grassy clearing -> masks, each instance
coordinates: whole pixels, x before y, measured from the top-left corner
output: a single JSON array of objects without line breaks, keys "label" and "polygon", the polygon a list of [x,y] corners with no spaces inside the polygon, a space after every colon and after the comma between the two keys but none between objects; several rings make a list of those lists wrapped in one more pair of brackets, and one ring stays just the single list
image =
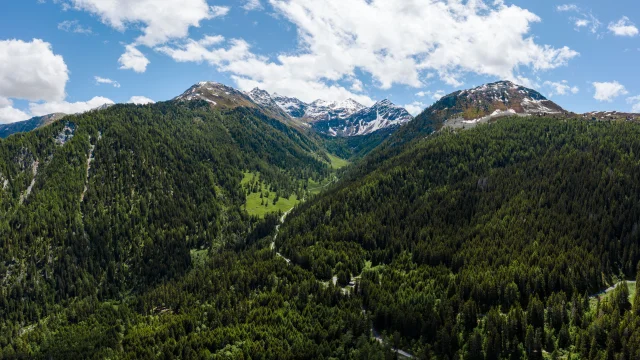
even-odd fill
[{"label": "grassy clearing", "polygon": [[330,179],[325,179],[319,182],[314,181],[313,179],[309,179],[308,183],[307,192],[307,193],[311,195],[315,195],[319,193],[330,184],[334,180]]},{"label": "grassy clearing", "polygon": [[351,163],[348,161],[340,158],[331,154],[326,153],[331,161],[331,167],[336,170],[344,167],[349,165]]},{"label": "grassy clearing", "polygon": [[[257,193],[251,193],[246,198],[245,208],[250,215],[263,217],[267,214],[279,211],[283,212],[287,212],[300,202],[296,195],[292,195],[288,199],[280,197],[274,205],[274,200],[276,197],[276,193],[270,191],[270,188],[266,184],[262,183],[261,186],[261,191]],[[253,181],[253,180],[256,175],[252,173],[246,172],[241,182],[242,186]],[[263,196],[268,193],[268,197]]]},{"label": "grassy clearing", "polygon": [[[605,293],[591,298],[590,301],[591,308],[593,309],[596,307],[597,303],[597,299],[599,298],[602,300],[608,300],[611,296],[613,292],[614,291],[609,291]],[[633,304],[636,291],[636,281],[627,281],[627,285],[629,290],[629,301]]]}]

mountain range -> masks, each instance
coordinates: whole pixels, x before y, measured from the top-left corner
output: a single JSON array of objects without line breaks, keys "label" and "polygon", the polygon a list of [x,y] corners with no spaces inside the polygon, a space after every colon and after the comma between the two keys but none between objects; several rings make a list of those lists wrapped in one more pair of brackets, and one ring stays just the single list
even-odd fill
[{"label": "mountain range", "polygon": [[[244,92],[220,83],[205,81],[194,85],[172,100],[183,101],[204,100],[214,107],[228,108],[243,107],[258,109],[267,115],[299,129],[311,129],[320,134],[333,137],[350,137],[368,135],[384,129],[389,134],[415,118],[404,109],[388,100],[378,101],[369,108],[351,99],[338,102],[319,100],[307,103],[296,98],[278,95],[256,88],[249,92]],[[444,96],[417,117],[421,118],[428,117],[430,122],[438,122],[443,126],[454,128],[470,128],[497,118],[511,115],[524,116],[539,115],[566,116],[573,114],[534,90],[516,84],[510,81],[498,81],[466,90],[460,90]],[[29,131],[61,118],[65,114],[52,114],[20,122],[0,126],[0,138],[4,138],[14,133]],[[583,118],[599,120],[626,119],[636,119],[638,114],[614,112],[593,112],[582,114]]]},{"label": "mountain range", "polygon": [[388,100],[379,101],[371,107],[367,107],[351,99],[340,102],[330,102],[322,100],[306,103],[296,98],[281,96],[277,94],[270,95],[267,91],[256,88],[249,92],[245,93],[222,84],[211,82],[201,82],[188,90],[183,94],[175,98],[175,100],[186,100],[203,99],[214,106],[219,105],[224,107],[239,106],[259,107],[267,113],[288,123],[303,127],[310,127],[322,134],[330,136],[350,136],[367,135],[382,129],[397,127],[414,119],[404,108],[397,106]]},{"label": "mountain range", "polygon": [[33,119],[36,129],[0,140],[0,359],[252,359],[392,359],[399,358],[480,360],[533,359],[635,359],[640,352],[640,287],[622,280],[637,278],[640,259],[640,168],[635,154],[640,152],[640,128],[633,113],[570,113],[535,91],[504,81],[447,95],[412,120],[400,125],[404,112],[386,100],[367,108],[351,101],[307,103],[257,90],[247,93],[217,83],[201,82],[171,101],[145,105],[119,104],[57,119]]}]

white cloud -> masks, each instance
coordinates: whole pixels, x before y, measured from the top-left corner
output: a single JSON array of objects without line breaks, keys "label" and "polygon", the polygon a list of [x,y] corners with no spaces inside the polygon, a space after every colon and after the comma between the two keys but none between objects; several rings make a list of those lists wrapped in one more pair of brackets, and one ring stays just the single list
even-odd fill
[{"label": "white cloud", "polygon": [[171,57],[176,61],[181,62],[198,62],[196,63],[206,62],[213,66],[218,66],[235,61],[257,59],[257,57],[250,52],[248,43],[243,40],[237,39],[233,39],[229,41],[230,46],[226,48],[221,47],[212,49],[212,45],[218,45],[226,40],[221,36],[207,36],[198,41],[190,39],[175,47],[164,46],[156,48],[156,50]]},{"label": "white cloud", "polygon": [[556,7],[557,11],[563,12],[572,11],[577,11],[580,9],[574,4],[564,4]]},{"label": "white cloud", "polygon": [[[5,123],[26,120],[34,116],[40,116],[56,112],[71,113],[83,112],[113,101],[102,97],[96,97],[86,102],[69,103],[63,100],[66,96],[65,87],[69,77],[69,72],[62,56],[53,54],[51,44],[35,38],[30,42],[19,40],[8,40],[0,41],[0,123]],[[22,99],[32,101],[29,105],[29,111],[21,110],[13,107],[12,99]]]},{"label": "white cloud", "polygon": [[632,23],[628,17],[624,16],[617,22],[613,23],[613,22],[609,24],[608,29],[612,32],[617,36],[627,36],[632,37],[638,35],[639,31],[637,27]]},{"label": "white cloud", "polygon": [[[578,53],[566,47],[557,48],[538,44],[530,34],[530,24],[542,21],[538,16],[517,6],[507,6],[498,0],[487,4],[480,0],[464,2],[439,0],[435,1],[405,0],[388,1],[342,0],[309,1],[304,0],[269,0],[276,13],[297,26],[300,48],[268,60],[253,54],[246,42],[236,39],[223,46],[211,48],[191,39],[181,45],[157,49],[179,61],[207,62],[222,71],[230,72],[240,88],[256,86],[285,95],[297,95],[307,100],[331,96],[355,97],[353,93],[339,84],[361,72],[368,74],[381,89],[388,89],[394,85],[424,86],[423,79],[433,72],[450,85],[461,86],[465,74],[472,73],[507,79],[517,79],[519,71],[525,68],[535,71],[542,71],[566,65]],[[237,50],[235,61],[218,61],[232,49]]]},{"label": "white cloud", "polygon": [[12,100],[8,99],[9,98],[0,97],[0,108],[5,107],[12,106],[13,104]]},{"label": "white cloud", "polygon": [[585,27],[589,25],[590,21],[589,21],[585,19],[576,19],[575,21],[575,25],[577,28],[584,27]]},{"label": "white cloud", "polygon": [[594,99],[600,101],[604,101],[611,102],[615,98],[624,95],[628,94],[628,92],[624,86],[616,81],[611,82],[594,82],[591,84],[595,87],[595,92]]},{"label": "white cloud", "polygon": [[85,112],[96,108],[106,104],[114,104],[113,100],[103,97],[97,96],[86,102],[76,102],[72,103],[65,101],[58,101],[42,103],[33,103],[29,104],[31,114],[34,116],[40,116],[55,113],[59,113],[72,114]]},{"label": "white cloud", "polygon": [[141,27],[143,34],[136,39],[136,43],[148,46],[154,46],[165,42],[171,39],[177,39],[186,37],[190,27],[198,27],[201,21],[224,15],[228,12],[228,8],[217,6],[209,6],[206,0],[138,0],[134,1],[128,0],[63,0],[63,4],[71,5],[78,10],[83,10],[99,16],[102,22],[120,31],[124,31],[128,26]]},{"label": "white cloud", "polygon": [[92,30],[90,27],[86,27],[80,24],[78,20],[67,20],[58,24],[58,29],[63,31],[68,32],[83,34],[92,34]]},{"label": "white cloud", "polygon": [[577,86],[573,86],[569,85],[568,81],[564,80],[558,82],[545,81],[543,85],[551,89],[548,95],[551,97],[555,95],[566,95],[570,93],[572,94],[576,94],[579,92],[579,88]]},{"label": "white cloud", "polygon": [[363,92],[364,90],[364,85],[362,81],[354,77],[355,78],[350,79],[350,80],[352,83],[352,85],[350,89],[355,92]]},{"label": "white cloud", "polygon": [[437,101],[438,100],[439,100],[446,95],[445,91],[443,90],[437,90],[434,94],[433,92],[432,98]]},{"label": "white cloud", "polygon": [[415,96],[422,97],[430,97],[436,101],[440,99],[447,94],[444,90],[438,90],[434,92],[430,91],[421,91],[415,94]]},{"label": "white cloud", "polygon": [[206,0],[102,0],[56,0],[66,9],[72,7],[78,10],[83,10],[99,16],[102,22],[120,31],[124,31],[129,27],[141,29],[142,35],[138,36],[132,44],[128,45],[126,51],[120,58],[121,69],[131,69],[139,73],[146,71],[146,67],[149,63],[148,59],[135,47],[141,45],[152,47],[174,39],[181,39],[187,37],[191,27],[199,27],[201,21],[226,16],[231,8],[223,6],[209,6]]},{"label": "white cloud", "polygon": [[241,7],[245,10],[249,11],[262,9],[263,7],[260,1],[261,0],[246,0],[245,4]]},{"label": "white cloud", "polygon": [[636,96],[627,98],[627,103],[632,104],[632,112],[636,113],[640,113],[640,95]]},{"label": "white cloud", "polygon": [[155,103],[155,101],[149,98],[142,96],[133,96],[129,99],[128,103],[134,103],[132,104],[142,105],[151,104]]},{"label": "white cloud", "polygon": [[29,114],[26,113],[18,109],[12,107],[13,104],[11,100],[4,98],[0,97],[0,124],[6,124],[26,120],[30,118]]},{"label": "white cloud", "polygon": [[142,73],[146,71],[146,68],[150,61],[133,45],[126,45],[126,52],[119,57],[120,69],[130,69],[138,73]]},{"label": "white cloud", "polygon": [[62,56],[54,54],[50,44],[39,39],[35,39],[30,42],[25,42],[21,40],[6,40],[0,41],[0,97],[24,99],[35,101],[42,100],[50,101],[65,99],[65,87],[69,77],[67,67]]},{"label": "white cloud", "polygon": [[212,6],[211,8],[212,18],[223,17],[227,15],[229,13],[230,9],[229,7],[223,6]]},{"label": "white cloud", "polygon": [[107,84],[111,85],[116,88],[120,88],[120,84],[116,81],[107,78],[103,78],[98,76],[94,76],[94,78],[96,82],[96,84]]},{"label": "white cloud", "polygon": [[556,10],[560,12],[573,12],[577,13],[580,17],[569,17],[575,26],[576,31],[580,31],[582,28],[589,27],[590,32],[594,34],[596,33],[602,24],[597,17],[593,15],[592,11],[587,12],[574,4],[564,4],[556,7]]},{"label": "white cloud", "polygon": [[426,104],[418,101],[413,102],[413,103],[405,105],[404,107],[411,115],[416,116],[420,114],[426,107]]}]

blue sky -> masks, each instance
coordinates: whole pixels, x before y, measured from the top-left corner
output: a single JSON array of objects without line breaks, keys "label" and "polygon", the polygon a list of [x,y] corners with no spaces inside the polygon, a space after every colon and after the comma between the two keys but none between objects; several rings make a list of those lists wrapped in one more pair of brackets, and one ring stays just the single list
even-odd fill
[{"label": "blue sky", "polygon": [[351,97],[367,105],[386,98],[416,113],[444,94],[505,78],[534,88],[569,110],[579,112],[598,110],[640,111],[640,73],[637,60],[640,55],[640,3],[636,0],[617,0],[614,7],[610,2],[595,1],[419,0],[8,0],[0,4],[0,124],[52,112],[81,112],[106,102],[169,100],[200,80],[218,81],[247,91],[255,86],[307,101],[316,99],[341,100]]}]

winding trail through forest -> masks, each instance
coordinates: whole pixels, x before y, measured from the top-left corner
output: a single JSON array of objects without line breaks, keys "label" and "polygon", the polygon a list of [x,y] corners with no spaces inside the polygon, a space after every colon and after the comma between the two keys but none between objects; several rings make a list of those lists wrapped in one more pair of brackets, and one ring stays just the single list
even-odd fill
[{"label": "winding trail through forest", "polygon": [[[293,209],[293,207],[282,215],[280,219],[280,223],[276,226],[275,230],[275,234],[273,240],[270,245],[270,250],[275,250],[275,243],[277,239],[281,225],[283,225],[286,219],[286,218]],[[371,331],[373,338],[381,344],[384,345],[388,342],[381,336],[381,334],[372,327]],[[391,348],[391,350],[395,352],[402,357],[412,359],[413,355],[403,350],[399,349]],[[275,252],[277,256],[285,260],[288,264],[292,264],[291,260],[287,258],[278,252]],[[333,281],[335,286],[336,281],[335,276]],[[365,309],[362,313],[366,313]],[[345,293],[343,290],[343,294]]]},{"label": "winding trail through forest", "polygon": [[[274,238],[270,246],[270,250],[275,250],[275,242],[279,233],[279,231],[281,226],[284,222],[287,216],[293,209],[292,207],[291,209],[284,213],[280,219],[280,223],[276,226]],[[291,260],[285,257],[281,254],[279,252],[275,252],[277,256],[282,258],[289,264],[291,264]]]}]

